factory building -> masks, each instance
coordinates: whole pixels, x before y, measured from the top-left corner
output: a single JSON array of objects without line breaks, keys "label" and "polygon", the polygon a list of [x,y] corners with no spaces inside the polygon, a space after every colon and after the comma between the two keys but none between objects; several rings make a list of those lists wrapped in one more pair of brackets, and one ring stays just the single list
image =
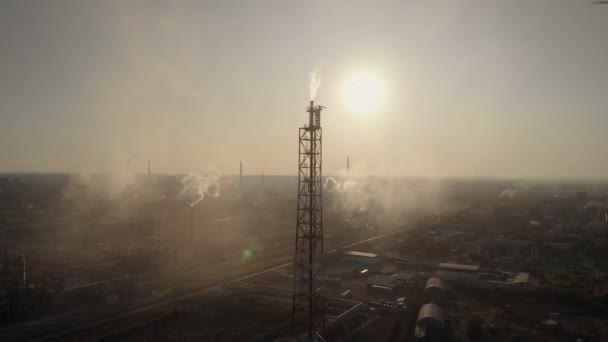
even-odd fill
[{"label": "factory building", "polygon": [[392,275],[392,276],[401,281],[405,282],[407,287],[409,288],[413,286],[416,279],[416,275],[415,273],[403,272],[399,272],[401,273],[396,273]]},{"label": "factory building", "polygon": [[326,300],[326,305],[334,310],[335,315],[328,315],[328,329],[332,329],[334,325],[339,324],[348,324],[348,323],[356,320],[368,310],[368,306],[361,302],[332,297],[328,297]]},{"label": "factory building", "polygon": [[467,281],[471,281],[479,279],[479,275],[478,272],[480,268],[479,266],[447,263],[440,263],[437,268],[436,273],[437,277],[443,280],[454,281],[462,280]]},{"label": "factory building", "polygon": [[[527,272],[513,273],[504,272],[492,270],[481,269],[477,266],[447,264],[437,269],[436,273],[438,278],[448,282],[453,281],[463,283],[470,286],[478,288],[524,291],[533,291],[540,283],[538,279]],[[433,277],[429,281],[434,283]],[[434,292],[439,290],[430,290]],[[427,281],[427,286],[430,284]]]},{"label": "factory building", "polygon": [[371,265],[380,263],[382,260],[378,254],[354,251],[346,251],[343,256],[343,260],[348,262],[352,262]]},{"label": "factory building", "polygon": [[444,320],[444,314],[442,309],[438,305],[431,303],[429,303],[422,306],[420,310],[418,315],[417,320],[415,331],[415,335],[418,339],[423,340],[434,333],[439,331],[443,328]]},{"label": "factory building", "polygon": [[407,283],[403,280],[399,280],[397,277],[391,276],[378,275],[374,275],[369,277],[367,281],[367,291],[373,291],[389,293],[393,293],[405,288]]},{"label": "factory building", "polygon": [[494,249],[494,261],[498,263],[513,263],[533,259],[533,253],[538,254],[538,250],[534,251],[532,250],[536,248],[534,241],[526,240],[497,240]]},{"label": "factory building", "polygon": [[47,312],[52,307],[52,291],[49,291],[46,287],[31,283],[27,277],[25,256],[18,256],[11,266],[5,253],[5,262],[3,266],[3,271],[0,275],[0,323],[30,319],[37,317]]},{"label": "factory building", "polygon": [[374,272],[379,271],[382,266],[382,259],[378,254],[353,251],[347,251],[342,254],[340,263],[332,266],[325,270],[325,274],[334,277],[344,278],[356,276],[367,276],[369,271]]},{"label": "factory building", "polygon": [[552,250],[557,252],[570,253],[573,251],[573,246],[571,243],[553,242],[544,242],[543,246],[548,250]]},{"label": "factory building", "polygon": [[539,284],[538,280],[531,276],[531,274],[527,272],[522,272],[515,274],[505,274],[506,279],[502,281],[489,280],[485,285],[486,287],[490,287],[498,289],[518,291],[531,291],[535,289]]}]

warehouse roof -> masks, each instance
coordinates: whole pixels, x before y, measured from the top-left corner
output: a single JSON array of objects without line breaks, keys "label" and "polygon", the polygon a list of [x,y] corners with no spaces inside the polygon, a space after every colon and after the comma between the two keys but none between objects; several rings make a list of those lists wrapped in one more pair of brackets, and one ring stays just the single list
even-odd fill
[{"label": "warehouse roof", "polygon": [[379,255],[374,253],[370,253],[354,251],[348,251],[344,253],[344,255],[357,257],[370,258],[375,258],[379,256]]},{"label": "warehouse roof", "polygon": [[479,271],[480,266],[470,265],[455,264],[449,263],[440,263],[438,268],[442,270],[453,271],[472,273]]},{"label": "warehouse roof", "polygon": [[530,275],[529,273],[518,273],[515,277],[513,281],[513,283],[518,284],[524,284],[528,283]]},{"label": "warehouse roof", "polygon": [[394,277],[389,276],[377,275],[373,275],[367,279],[367,284],[369,285],[373,285],[391,288],[397,287],[398,286],[404,284],[404,282]]},{"label": "warehouse roof", "polygon": [[393,274],[393,278],[394,277],[397,279],[405,281],[411,281],[415,279],[417,274],[413,273],[402,272],[400,273]]}]

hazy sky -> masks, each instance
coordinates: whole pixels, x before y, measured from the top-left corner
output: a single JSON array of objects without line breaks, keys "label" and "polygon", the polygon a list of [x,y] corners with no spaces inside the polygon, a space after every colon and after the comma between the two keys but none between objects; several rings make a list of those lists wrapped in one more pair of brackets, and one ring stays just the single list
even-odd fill
[{"label": "hazy sky", "polygon": [[[346,155],[373,173],[421,176],[606,177],[608,171],[608,8],[586,0],[298,1],[164,1],[0,0],[0,171],[110,171],[124,168],[128,157],[133,167],[145,173],[148,158],[157,172],[199,171],[212,164],[228,175],[238,173],[238,162],[243,159],[246,173],[295,174],[297,166],[297,128],[306,121],[309,73],[318,67],[323,81],[316,100],[328,107],[324,113],[324,172],[329,175],[344,167]],[[383,103],[371,113],[352,113],[340,95],[347,79],[360,71],[376,74],[386,90]]]}]

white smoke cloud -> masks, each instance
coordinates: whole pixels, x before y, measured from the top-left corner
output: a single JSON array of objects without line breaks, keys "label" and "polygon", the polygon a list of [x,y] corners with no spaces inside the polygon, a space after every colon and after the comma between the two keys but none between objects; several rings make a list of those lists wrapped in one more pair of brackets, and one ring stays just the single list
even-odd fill
[{"label": "white smoke cloud", "polygon": [[210,168],[208,174],[203,176],[197,173],[190,173],[183,177],[182,176],[181,182],[183,187],[180,193],[181,198],[185,200],[191,208],[201,201],[207,196],[217,197],[220,193],[219,180],[221,176],[220,172],[214,168]]},{"label": "white smoke cloud", "polygon": [[517,191],[513,189],[505,189],[500,193],[499,198],[513,198],[517,193]]},{"label": "white smoke cloud", "polygon": [[344,209],[351,211],[364,211],[368,209],[369,203],[371,198],[371,194],[367,185],[368,183],[366,174],[352,168],[348,173],[344,170],[340,171],[340,175],[338,179],[331,177],[326,177],[324,184],[324,188],[327,192],[336,193],[336,198]]},{"label": "white smoke cloud", "polygon": [[87,168],[83,168],[79,173],[70,176],[67,184],[62,190],[63,198],[78,207],[86,208],[94,198],[110,200],[122,200],[134,194],[136,179],[135,175],[130,168],[130,164],[124,166],[118,167],[105,174],[94,174]]},{"label": "white smoke cloud", "polygon": [[341,189],[341,185],[337,180],[332,177],[327,177],[323,186],[326,191],[331,192],[339,191]]},{"label": "white smoke cloud", "polygon": [[315,99],[318,90],[321,84],[321,78],[318,71],[316,70],[310,73],[309,93],[310,99],[311,101]]},{"label": "white smoke cloud", "polygon": [[370,173],[367,163],[361,161],[358,165],[351,166],[350,170],[342,169],[333,177],[325,177],[324,182],[324,190],[328,200],[329,210],[351,217],[364,217],[368,220],[383,220],[387,222],[402,223],[410,218],[415,219],[422,213],[437,212],[441,213],[447,210],[451,210],[449,206],[444,205],[444,189],[440,183],[432,179],[409,179],[393,175],[399,173],[389,168],[380,169],[374,164],[375,174]]},{"label": "white smoke cloud", "polygon": [[116,196],[126,194],[130,195],[134,192],[135,182],[135,174],[128,168],[124,170],[118,170],[111,174],[110,181],[110,185],[111,195]]}]

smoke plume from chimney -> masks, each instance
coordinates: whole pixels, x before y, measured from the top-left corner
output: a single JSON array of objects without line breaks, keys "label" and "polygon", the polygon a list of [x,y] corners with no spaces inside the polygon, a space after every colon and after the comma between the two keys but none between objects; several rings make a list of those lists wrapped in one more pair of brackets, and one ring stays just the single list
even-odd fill
[{"label": "smoke plume from chimney", "polygon": [[220,192],[219,183],[220,173],[217,169],[211,168],[209,174],[202,176],[197,173],[191,173],[183,177],[181,181],[183,187],[180,193],[180,195],[190,207],[194,207],[198,203],[203,200],[206,195],[214,197],[218,197]]},{"label": "smoke plume from chimney", "polygon": [[309,93],[311,102],[315,99],[317,91],[320,86],[321,82],[321,78],[318,71],[316,70],[312,72],[311,72],[310,76]]}]

